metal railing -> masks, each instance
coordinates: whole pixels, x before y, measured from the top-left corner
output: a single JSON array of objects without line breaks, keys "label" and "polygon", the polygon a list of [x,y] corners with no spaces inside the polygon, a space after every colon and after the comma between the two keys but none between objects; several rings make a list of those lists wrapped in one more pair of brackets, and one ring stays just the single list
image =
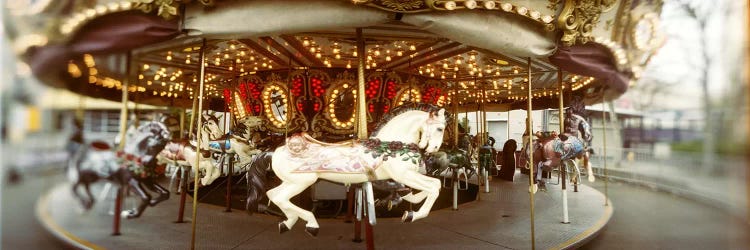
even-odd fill
[{"label": "metal railing", "polygon": [[[607,148],[607,174],[610,179],[628,182],[679,195],[708,204],[743,218],[747,219],[748,206],[746,177],[748,173],[745,159],[738,156],[717,156],[715,160],[704,166],[701,152],[694,153],[655,149],[631,148]],[[592,155],[590,159],[596,176],[603,177],[604,173],[604,153],[603,148],[594,148],[596,154]]]}]

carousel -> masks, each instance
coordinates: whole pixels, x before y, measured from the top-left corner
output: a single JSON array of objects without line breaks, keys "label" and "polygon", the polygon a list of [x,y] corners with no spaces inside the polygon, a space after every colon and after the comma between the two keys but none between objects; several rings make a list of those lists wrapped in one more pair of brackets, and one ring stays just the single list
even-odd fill
[{"label": "carousel", "polygon": [[[627,91],[663,42],[657,27],[662,1],[601,0],[497,1],[453,0],[226,1],[214,0],[48,1],[13,1],[5,4],[6,33],[16,53],[41,82],[83,95],[123,102],[117,143],[80,140],[72,142],[68,171],[72,181],[50,191],[37,204],[38,219],[53,233],[74,246],[84,248],[371,248],[378,247],[568,248],[582,245],[605,226],[614,209],[605,194],[581,184],[581,175],[594,182],[588,157],[592,133],[583,106],[613,100]],[[507,112],[513,110],[527,110],[524,146],[517,149],[515,140],[499,151],[489,145],[487,112]],[[128,121],[129,102],[167,107],[169,117],[141,123]],[[545,109],[558,110],[558,131],[533,131],[532,111]],[[473,137],[458,121],[470,113],[478,118]],[[546,186],[546,172],[557,172],[560,185]],[[332,218],[322,218],[321,205],[338,207]],[[192,205],[192,215],[185,217],[186,204]],[[239,208],[250,213],[223,213]],[[567,194],[569,181],[576,192]]]}]

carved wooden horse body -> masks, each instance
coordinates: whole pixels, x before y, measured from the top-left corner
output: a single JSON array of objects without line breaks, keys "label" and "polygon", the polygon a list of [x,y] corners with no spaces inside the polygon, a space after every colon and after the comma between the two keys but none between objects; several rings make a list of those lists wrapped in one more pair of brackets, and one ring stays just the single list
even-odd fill
[{"label": "carved wooden horse body", "polygon": [[[281,185],[266,192],[269,199],[277,205],[286,216],[286,220],[279,223],[280,233],[289,230],[300,217],[307,222],[305,231],[314,236],[317,235],[319,224],[312,213],[293,204],[290,199],[320,179],[346,184],[359,183],[376,180],[392,179],[421,192],[405,195],[403,199],[413,203],[425,202],[417,212],[407,211],[402,218],[403,221],[412,221],[426,217],[439,194],[440,180],[418,173],[421,158],[420,148],[429,153],[437,151],[442,143],[446,121],[445,110],[429,105],[403,105],[392,110],[386,117],[370,139],[339,144],[331,144],[319,142],[304,134],[291,137],[287,140],[287,144],[276,149],[272,156],[272,168],[277,177],[282,181]],[[263,176],[265,171],[251,170],[254,175]],[[249,197],[254,200],[263,197]]]},{"label": "carved wooden horse body", "polygon": [[[72,187],[73,193],[82,203],[85,209],[90,209],[94,202],[89,185],[101,179],[106,179],[114,182],[121,186],[129,185],[142,200],[136,210],[124,211],[128,218],[139,217],[148,205],[153,206],[160,202],[169,198],[169,192],[155,182],[153,178],[164,173],[164,169],[156,163],[156,156],[164,147],[170,139],[170,134],[166,126],[159,122],[147,122],[142,125],[127,135],[123,151],[117,152],[113,151],[108,144],[101,142],[95,142],[88,145],[81,145],[69,161],[68,172],[69,179],[74,183]],[[158,193],[158,197],[154,199],[145,191],[144,186],[148,189]],[[86,197],[82,196],[77,190],[80,185],[84,185]]]}]

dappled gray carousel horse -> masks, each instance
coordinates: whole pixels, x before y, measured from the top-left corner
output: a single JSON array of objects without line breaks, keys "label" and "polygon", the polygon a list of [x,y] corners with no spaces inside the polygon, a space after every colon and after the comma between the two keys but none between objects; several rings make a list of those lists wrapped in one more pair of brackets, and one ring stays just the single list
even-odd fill
[{"label": "dappled gray carousel horse", "polygon": [[[80,200],[85,209],[90,209],[94,203],[94,199],[90,191],[90,185],[102,179],[111,181],[122,187],[129,186],[137,194],[141,201],[136,209],[122,212],[129,218],[135,218],[140,216],[147,206],[153,206],[169,198],[169,192],[155,182],[154,178],[164,174],[164,166],[156,164],[156,156],[165,146],[170,139],[171,135],[168,129],[163,123],[154,121],[145,123],[127,135],[123,151],[115,151],[107,143],[99,141],[84,145],[80,145],[69,161],[68,168],[68,178],[73,183],[72,188],[74,196]],[[157,193],[157,197],[152,199],[151,195],[143,187]],[[78,190],[82,184],[85,189],[85,195],[81,195]]]}]

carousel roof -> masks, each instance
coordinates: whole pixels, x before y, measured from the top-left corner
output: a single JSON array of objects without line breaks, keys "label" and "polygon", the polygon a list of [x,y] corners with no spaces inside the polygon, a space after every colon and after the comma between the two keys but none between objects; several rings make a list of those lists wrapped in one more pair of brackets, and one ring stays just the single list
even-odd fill
[{"label": "carousel roof", "polygon": [[[43,82],[87,95],[118,100],[123,83],[127,80],[131,100],[148,104],[189,107],[198,81],[201,49],[205,50],[205,62],[208,96],[215,98],[214,103],[222,103],[225,91],[255,78],[265,81],[272,78],[289,82],[293,76],[311,71],[322,72],[332,80],[356,73],[358,56],[364,56],[368,75],[397,75],[399,85],[432,86],[442,89],[444,103],[455,101],[468,110],[482,103],[495,110],[524,108],[527,81],[531,81],[535,108],[555,107],[558,92],[580,96],[588,103],[615,98],[624,92],[661,44],[657,26],[662,1],[599,0],[581,1],[481,1],[399,0],[307,1],[199,1],[194,3],[169,0],[131,1],[68,1],[6,2],[6,28],[16,50]],[[362,28],[366,45],[365,56],[356,54],[356,28]],[[559,85],[558,69],[562,71],[562,90]]]}]

